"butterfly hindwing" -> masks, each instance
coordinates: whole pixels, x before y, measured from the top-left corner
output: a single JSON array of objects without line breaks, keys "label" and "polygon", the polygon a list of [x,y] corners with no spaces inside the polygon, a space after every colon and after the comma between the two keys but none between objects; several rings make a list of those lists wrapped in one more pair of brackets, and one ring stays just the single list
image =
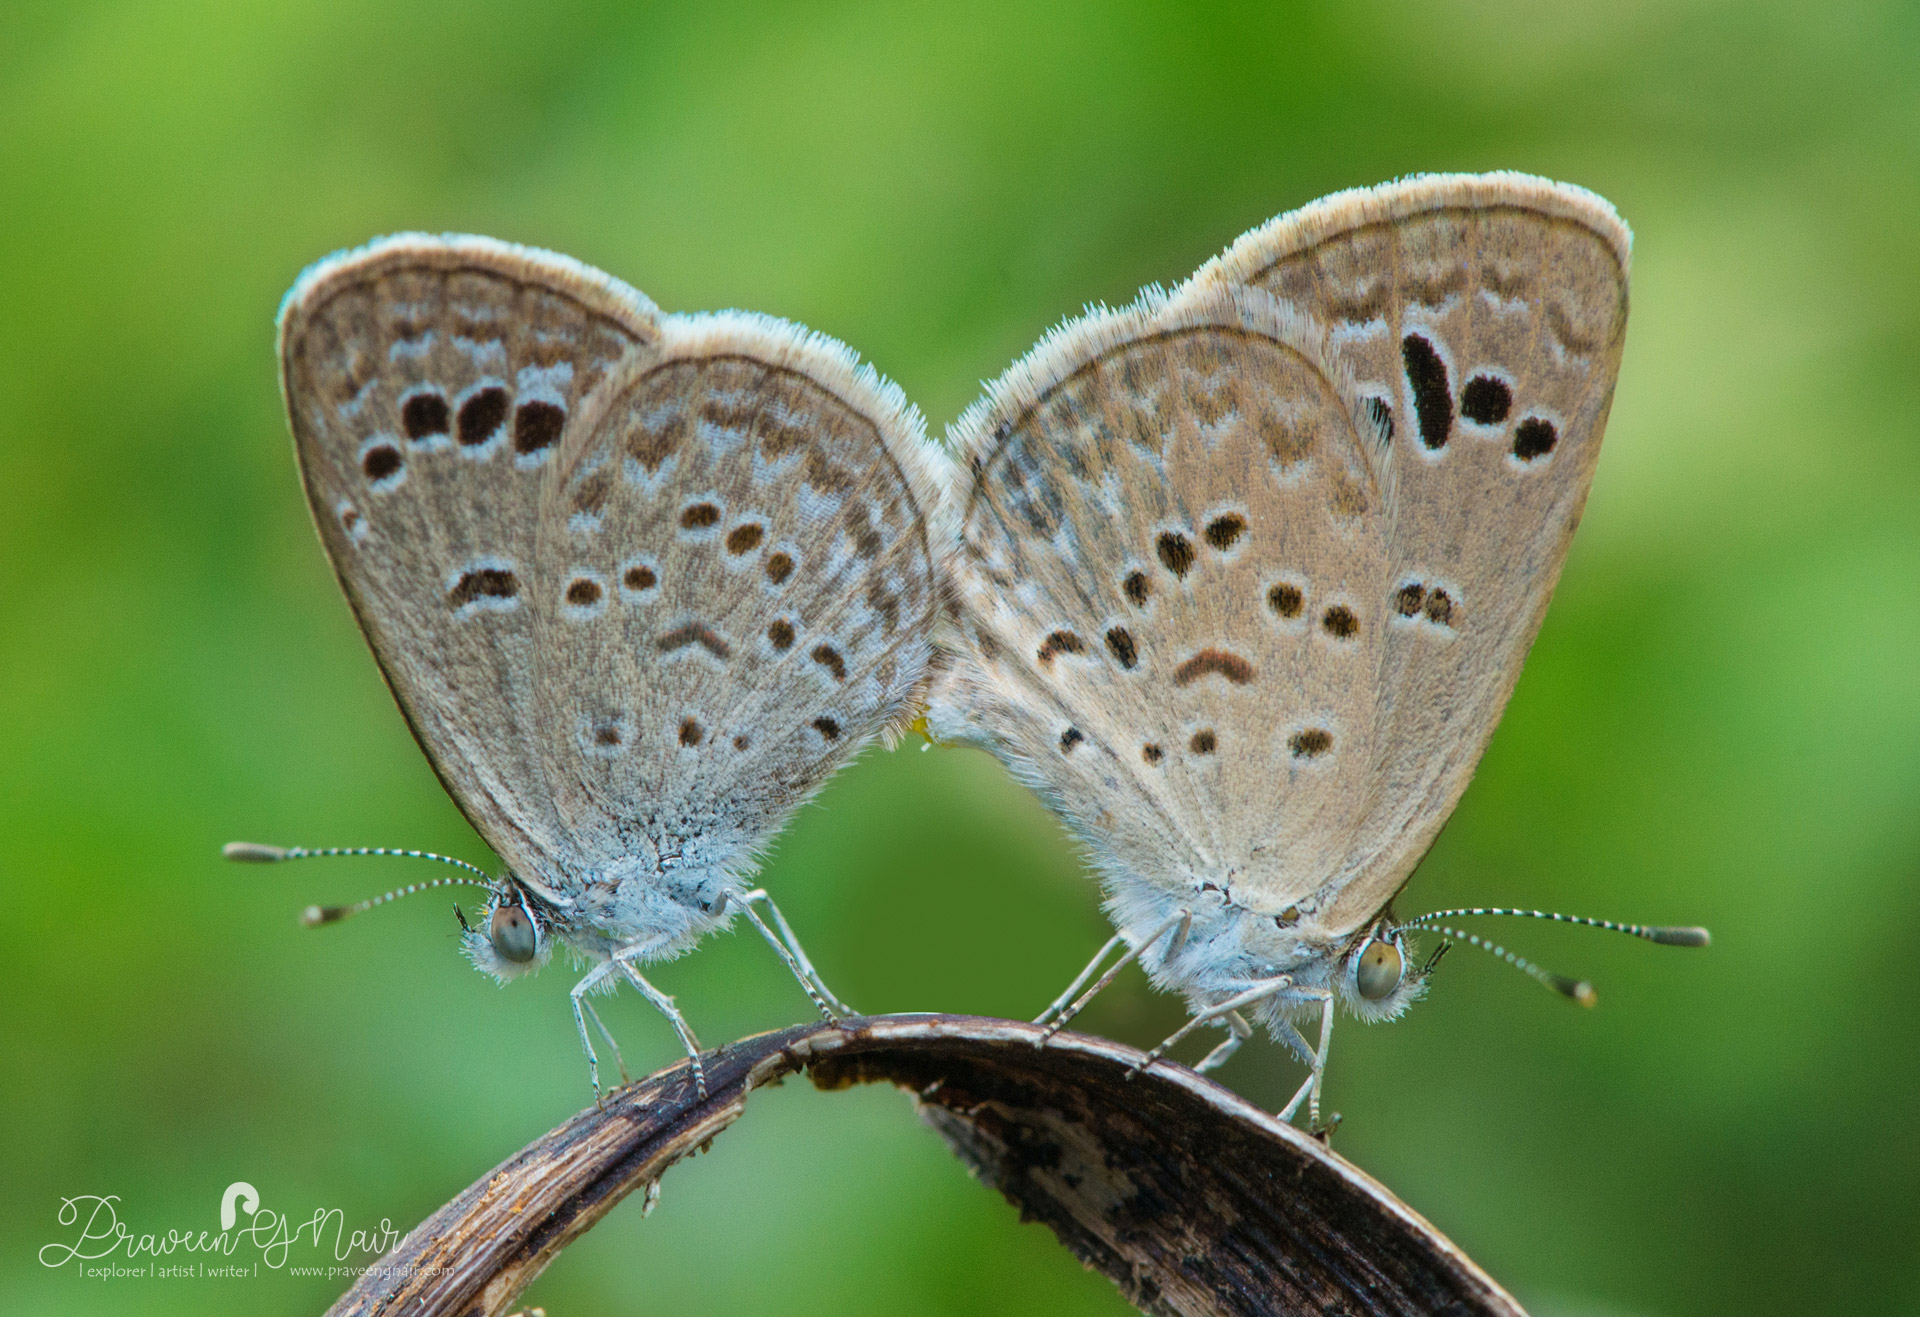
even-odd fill
[{"label": "butterfly hindwing", "polygon": [[1384,508],[1347,385],[1327,368],[1317,328],[1262,293],[1212,288],[1070,323],[1002,378],[956,428],[972,477],[960,497],[962,560],[961,666],[936,696],[933,723],[942,733],[989,744],[1064,815],[1104,869],[1184,892],[1200,880],[1234,888],[1237,899],[1278,910],[1351,839],[1374,751],[1372,684],[1386,624]]},{"label": "butterfly hindwing", "polygon": [[937,506],[935,459],[905,401],[836,345],[765,317],[734,315],[665,317],[661,349],[609,383],[578,446],[571,447],[542,507],[537,559],[554,570],[536,615],[540,750],[566,828],[590,853],[659,847],[662,863],[742,867],[784,818],[875,735],[898,730],[924,693],[939,595],[941,540],[924,510]]}]

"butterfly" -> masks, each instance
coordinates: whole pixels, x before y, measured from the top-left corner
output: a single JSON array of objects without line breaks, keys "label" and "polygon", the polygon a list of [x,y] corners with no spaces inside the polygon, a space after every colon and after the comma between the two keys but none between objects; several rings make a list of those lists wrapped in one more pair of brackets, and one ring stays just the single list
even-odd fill
[{"label": "butterfly", "polygon": [[[1260,1021],[1311,1068],[1284,1117],[1309,1098],[1314,1125],[1336,1003],[1363,1019],[1394,1018],[1424,991],[1428,966],[1416,970],[1392,904],[1467,786],[1538,631],[1590,487],[1625,341],[1630,232],[1604,200],[1578,188],[1502,173],[1426,176],[1332,196],[1252,230],[1178,287],[1064,323],[1009,369],[954,426],[957,609],[942,633],[954,660],[934,688],[929,724],[937,738],[985,746],[1042,797],[1086,848],[1118,934],[1041,1019],[1058,1027],[1093,994],[1074,999],[1108,953],[1129,949],[1092,991],[1137,957],[1158,987],[1185,994],[1194,1020],[1151,1056],[1205,1022],[1229,1032],[1201,1068],[1222,1063]],[[1705,933],[1577,920],[1683,943]],[[1528,969],[1576,998],[1591,989]],[[1317,1046],[1298,1026],[1319,1017]]]},{"label": "butterfly", "polygon": [[[826,1015],[844,1014],[767,893],[749,886],[757,858],[788,817],[870,741],[897,736],[921,705],[935,658],[931,633],[944,588],[943,457],[902,395],[835,340],[756,314],[669,315],[620,281],[564,257],[482,238],[402,234],[324,260],[300,276],[279,313],[282,383],[300,470],[321,541],[397,703],[445,788],[506,869],[478,876],[489,891],[481,921],[462,938],[472,963],[503,982],[544,963],[559,942],[590,966],[572,990],[573,1016],[598,1090],[590,993],[627,979],[674,1023],[702,1087],[697,1041],[671,999],[650,985],[637,966],[682,952],[741,913],[762,933]],[[233,859],[272,860],[342,851],[234,845]],[[327,922],[383,899],[309,911],[308,922]]]}]

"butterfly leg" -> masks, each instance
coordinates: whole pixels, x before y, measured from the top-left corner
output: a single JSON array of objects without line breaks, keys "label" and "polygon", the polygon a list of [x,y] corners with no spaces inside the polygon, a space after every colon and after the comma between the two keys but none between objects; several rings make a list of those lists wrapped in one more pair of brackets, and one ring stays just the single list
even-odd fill
[{"label": "butterfly leg", "polygon": [[1129,1076],[1149,1067],[1192,1031],[1211,1021],[1233,1014],[1243,1007],[1265,999],[1294,985],[1292,976],[1280,975],[1273,979],[1264,981],[1228,1000],[1198,1013],[1183,1026],[1153,1049],[1129,1072]]},{"label": "butterfly leg", "polygon": [[1333,1017],[1333,1000],[1331,994],[1320,994],[1322,1013],[1319,1046],[1311,1055],[1309,1075],[1290,1101],[1278,1114],[1278,1119],[1291,1121],[1302,1101],[1307,1100],[1309,1108],[1309,1128],[1316,1130],[1320,1129],[1319,1097],[1328,1054]]},{"label": "butterfly leg", "polygon": [[624,1083],[631,1083],[631,1076],[625,1064],[621,1050],[613,1036],[590,1003],[583,998],[579,1003],[613,1053]]},{"label": "butterfly leg", "polygon": [[1066,1009],[1104,960],[1124,942],[1124,934],[1115,933],[1100,949],[1057,999],[1046,1008],[1032,1023],[1040,1025],[1046,1024]]},{"label": "butterfly leg", "polygon": [[598,1061],[587,1030],[585,1012],[589,1009],[584,996],[612,973],[612,961],[597,964],[575,984],[571,991],[572,1008],[583,1049],[589,1062],[590,1078],[597,1100],[602,1093],[598,1079]]},{"label": "butterfly leg", "polygon": [[629,957],[647,949],[647,944],[642,943],[616,952],[609,963],[618,967],[652,1005],[669,1020],[688,1055],[698,1094],[704,1100],[708,1095],[703,1066],[700,1059],[701,1045],[670,996],[660,991],[644,978],[633,965]]},{"label": "butterfly leg", "polygon": [[1121,934],[1110,939],[1063,994],[1034,1023],[1047,1023],[1047,1028],[1035,1045],[1042,1046],[1087,1006],[1096,995],[1107,987],[1125,966],[1137,959],[1160,938],[1171,932],[1173,936],[1164,954],[1171,956],[1183,944],[1191,924],[1191,911],[1178,910],[1136,947],[1131,948],[1111,966],[1101,978],[1070,1004],[1064,1005],[1122,939]]},{"label": "butterfly leg", "polygon": [[1242,1015],[1235,1011],[1229,1011],[1224,1017],[1228,1030],[1228,1037],[1193,1068],[1198,1073],[1205,1073],[1225,1063],[1252,1034],[1252,1028]]},{"label": "butterfly leg", "polygon": [[[729,899],[739,907],[786,965],[813,1003],[829,1021],[856,1014],[827,987],[808,957],[781,911],[764,889],[757,889],[740,895],[729,894]],[[779,930],[779,937],[762,921],[751,905],[757,901],[765,904]]]},{"label": "butterfly leg", "polygon": [[1308,1102],[1310,1130],[1317,1132],[1322,1129],[1320,1098],[1329,1049],[1334,1016],[1334,1002],[1330,993],[1323,1003],[1319,1046],[1311,1078],[1311,1089]]}]

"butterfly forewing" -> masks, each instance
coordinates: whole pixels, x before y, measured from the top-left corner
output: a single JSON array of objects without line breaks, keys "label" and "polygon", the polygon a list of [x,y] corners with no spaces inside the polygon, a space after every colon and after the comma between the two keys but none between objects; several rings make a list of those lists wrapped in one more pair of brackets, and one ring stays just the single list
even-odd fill
[{"label": "butterfly forewing", "polygon": [[493,848],[520,871],[538,876],[551,849],[550,784],[525,729],[533,711],[533,563],[540,492],[588,397],[611,370],[658,339],[657,316],[642,296],[571,262],[489,241],[402,236],[321,263],[297,283],[281,315],[283,386],[311,508],[336,572],[401,707],[449,792]]},{"label": "butterfly forewing", "polygon": [[877,732],[897,727],[918,699],[927,674],[938,595],[935,539],[920,509],[930,498],[927,460],[905,405],[855,370],[848,354],[804,340],[789,327],[752,316],[668,317],[662,350],[612,382],[542,506],[538,559],[556,568],[539,607],[539,737],[564,824],[581,840],[635,833],[684,862],[710,861],[757,846],[780,820]]},{"label": "butterfly forewing", "polygon": [[1180,892],[1203,880],[1276,911],[1346,850],[1364,797],[1375,734],[1371,693],[1386,621],[1383,506],[1347,389],[1326,368],[1315,328],[1261,294],[1218,290],[1077,321],[1008,374],[958,428],[974,477],[962,497],[962,643],[969,658],[934,701],[937,728],[990,744],[1064,813],[1104,866]]},{"label": "butterfly forewing", "polygon": [[1382,732],[1370,807],[1354,852],[1333,879],[1328,924],[1350,928],[1371,917],[1404,881],[1464,789],[1508,698],[1549,601],[1589,488],[1624,343],[1629,259],[1629,236],[1609,206],[1589,193],[1517,175],[1430,178],[1328,199],[1248,235],[1196,278],[1264,288],[1323,323],[1380,433],[1378,468],[1388,493],[1388,628],[1378,685]]}]

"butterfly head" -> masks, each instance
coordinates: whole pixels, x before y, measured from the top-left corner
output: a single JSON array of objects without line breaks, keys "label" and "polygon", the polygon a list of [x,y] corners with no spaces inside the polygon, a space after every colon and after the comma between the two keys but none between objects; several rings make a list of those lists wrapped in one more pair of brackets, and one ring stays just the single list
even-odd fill
[{"label": "butterfly head", "polygon": [[1415,965],[1403,929],[1383,917],[1345,947],[1330,986],[1342,1004],[1354,1015],[1369,1022],[1395,1019],[1425,992],[1426,969]]},{"label": "butterfly head", "polygon": [[503,983],[542,967],[551,956],[550,919],[536,899],[509,877],[490,893],[477,926],[468,923],[464,914],[460,914],[463,950],[476,968]]}]

